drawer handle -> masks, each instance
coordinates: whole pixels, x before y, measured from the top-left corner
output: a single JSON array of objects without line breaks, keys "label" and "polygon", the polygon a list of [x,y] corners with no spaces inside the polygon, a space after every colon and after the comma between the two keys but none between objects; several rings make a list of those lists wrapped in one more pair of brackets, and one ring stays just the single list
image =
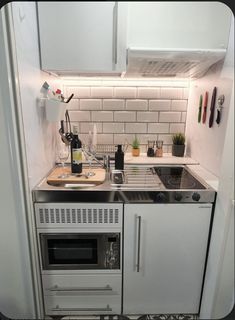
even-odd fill
[{"label": "drawer handle", "polygon": [[55,286],[47,290],[52,291],[62,291],[60,292],[67,291],[110,291],[114,290],[108,285],[104,287],[60,287],[56,285]]},{"label": "drawer handle", "polygon": [[91,308],[93,307],[87,308],[60,308],[58,304],[56,307],[51,309],[53,311],[112,311],[112,307],[111,309],[109,305],[106,305],[108,306],[101,308],[103,307],[99,308]]}]

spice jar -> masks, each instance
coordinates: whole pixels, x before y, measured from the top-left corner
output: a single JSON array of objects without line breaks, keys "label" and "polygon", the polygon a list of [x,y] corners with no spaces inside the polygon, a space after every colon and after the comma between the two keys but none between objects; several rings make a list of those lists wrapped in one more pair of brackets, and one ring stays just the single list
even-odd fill
[{"label": "spice jar", "polygon": [[149,139],[148,143],[147,156],[150,157],[154,157],[154,147],[155,141],[150,141]]},{"label": "spice jar", "polygon": [[163,141],[161,140],[157,140],[156,143],[156,149],[155,156],[158,157],[162,157],[163,155]]}]

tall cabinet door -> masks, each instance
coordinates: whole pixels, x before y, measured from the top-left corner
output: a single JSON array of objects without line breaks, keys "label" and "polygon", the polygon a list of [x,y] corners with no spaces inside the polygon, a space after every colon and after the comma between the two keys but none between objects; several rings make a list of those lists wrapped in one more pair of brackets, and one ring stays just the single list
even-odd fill
[{"label": "tall cabinet door", "polygon": [[58,3],[50,2],[38,2],[38,13],[41,59],[42,69],[61,73],[76,72],[107,72],[116,71],[121,68],[120,63],[123,68],[123,57],[120,57],[120,50],[122,50],[122,54],[125,55],[125,39],[119,38],[124,35],[123,25],[125,21],[123,5],[110,1],[93,2],[79,1],[71,2],[63,1]]},{"label": "tall cabinet door", "polygon": [[207,204],[126,204],[124,211],[124,263],[123,300],[123,314],[129,314],[158,313],[198,313],[202,286],[212,206]]}]

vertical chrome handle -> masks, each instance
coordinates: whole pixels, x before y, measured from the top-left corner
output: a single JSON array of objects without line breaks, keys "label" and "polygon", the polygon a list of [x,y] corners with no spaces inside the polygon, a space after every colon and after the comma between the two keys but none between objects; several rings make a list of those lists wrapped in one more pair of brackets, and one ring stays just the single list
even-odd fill
[{"label": "vertical chrome handle", "polygon": [[116,66],[117,62],[117,43],[118,21],[118,2],[115,2],[114,8],[113,11],[113,62]]},{"label": "vertical chrome handle", "polygon": [[137,258],[136,269],[138,273],[140,270],[140,250],[141,234],[141,216],[137,216],[138,224],[137,239]]}]

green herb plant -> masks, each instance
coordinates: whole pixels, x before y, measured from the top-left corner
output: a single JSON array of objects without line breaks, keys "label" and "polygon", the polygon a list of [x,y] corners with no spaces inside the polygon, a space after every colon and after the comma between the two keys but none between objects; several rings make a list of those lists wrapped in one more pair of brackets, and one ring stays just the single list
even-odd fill
[{"label": "green herb plant", "polygon": [[182,133],[176,133],[174,134],[173,134],[172,138],[173,144],[178,145],[184,145],[185,143],[185,135]]},{"label": "green herb plant", "polygon": [[132,142],[132,148],[135,149],[139,149],[140,143],[137,137],[135,136],[134,140]]}]

